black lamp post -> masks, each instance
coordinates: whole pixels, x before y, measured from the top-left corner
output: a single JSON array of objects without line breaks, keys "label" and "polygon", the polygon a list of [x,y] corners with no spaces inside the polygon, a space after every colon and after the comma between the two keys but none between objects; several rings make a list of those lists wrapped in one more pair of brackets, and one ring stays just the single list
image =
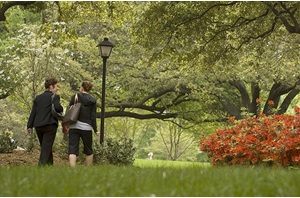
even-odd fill
[{"label": "black lamp post", "polygon": [[105,110],[105,87],[106,69],[106,62],[110,55],[113,47],[113,45],[112,43],[108,41],[108,38],[104,38],[104,41],[101,42],[96,46],[99,47],[99,48],[101,56],[103,59],[103,67],[102,86],[102,92],[101,111],[101,116],[100,135],[100,144],[103,144],[104,140],[104,128]]}]

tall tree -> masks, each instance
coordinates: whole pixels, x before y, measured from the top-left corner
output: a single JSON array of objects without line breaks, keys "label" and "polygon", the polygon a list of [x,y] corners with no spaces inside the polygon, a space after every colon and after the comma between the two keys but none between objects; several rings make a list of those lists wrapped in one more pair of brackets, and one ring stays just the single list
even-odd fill
[{"label": "tall tree", "polygon": [[[110,59],[107,78],[107,105],[109,109],[105,117],[125,116],[143,119],[155,118],[166,119],[179,117],[191,120],[204,109],[214,113],[217,108],[224,118],[229,115],[241,117],[241,107],[246,107],[249,113],[257,114],[256,109],[256,99],[262,96],[266,101],[265,112],[270,109],[268,101],[273,99],[275,108],[281,105],[279,112],[284,112],[298,91],[298,75],[282,79],[282,75],[288,76],[293,70],[292,63],[296,64],[295,60],[286,49],[292,52],[297,46],[297,37],[290,37],[286,27],[297,27],[298,3],[292,2],[183,2],[44,2],[40,4],[34,3],[27,8],[37,11],[43,11],[43,21],[45,28],[57,20],[66,22],[67,26],[66,32],[58,37],[55,47],[60,48],[71,35],[75,35],[74,39],[69,46],[71,57],[82,65],[83,69],[91,74],[91,79],[95,81],[94,94],[101,98],[101,62],[96,51],[95,44],[110,34],[110,39],[116,46]],[[275,77],[268,74],[266,65],[271,66],[279,76]],[[280,97],[284,94],[288,94],[284,103],[279,101]],[[77,82],[69,81],[70,85],[75,88]],[[287,66],[292,69],[286,70],[278,70]],[[288,39],[293,39],[293,43],[288,45]],[[270,92],[269,96],[265,96],[265,91]],[[9,2],[2,2],[2,7]],[[51,6],[52,10],[47,10]]]},{"label": "tall tree", "polygon": [[[299,92],[298,56],[293,50],[297,48],[299,36],[297,31],[298,24],[297,17],[299,13],[299,2],[154,2],[147,5],[136,27],[136,35],[139,35],[137,42],[145,47],[153,49],[153,61],[162,62],[161,57],[172,56],[172,60],[178,65],[178,61],[187,61],[185,69],[189,74],[193,72],[197,73],[199,83],[195,84],[196,89],[201,90],[198,94],[205,93],[217,98],[229,115],[241,118],[241,107],[245,107],[249,113],[257,114],[257,99],[261,97],[262,92],[269,92],[269,96],[264,96],[266,100],[263,112],[269,115],[271,103],[273,108],[278,109],[277,113],[284,113],[292,100]],[[292,58],[287,52],[297,55]],[[283,101],[279,100],[287,93]],[[236,89],[235,94],[231,94],[233,89]],[[296,72],[290,77],[291,71]],[[289,44],[289,40],[296,41]],[[291,35],[291,33],[297,33],[297,35]]]}]

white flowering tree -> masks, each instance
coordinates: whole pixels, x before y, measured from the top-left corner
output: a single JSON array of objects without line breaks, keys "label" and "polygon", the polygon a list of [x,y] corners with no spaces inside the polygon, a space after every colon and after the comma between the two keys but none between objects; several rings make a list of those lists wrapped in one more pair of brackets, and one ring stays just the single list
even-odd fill
[{"label": "white flowering tree", "polygon": [[[30,111],[32,100],[44,90],[44,82],[47,77],[55,77],[60,81],[62,86],[70,81],[76,79],[78,75],[83,76],[85,72],[80,70],[80,65],[76,62],[72,60],[71,53],[68,49],[68,43],[66,42],[58,46],[57,43],[61,34],[64,34],[65,30],[64,23],[57,22],[46,26],[37,26],[39,25],[24,26],[16,37],[10,38],[15,44],[7,48],[16,53],[12,54],[8,53],[1,55],[2,64],[10,68],[8,75],[6,70],[3,72],[5,76],[6,81],[10,80],[10,84],[14,83],[14,99]],[[64,86],[64,93],[68,95],[69,86]]]},{"label": "white flowering tree", "polygon": [[[15,47],[14,45],[10,47],[5,47],[0,56],[0,85],[1,83],[0,90],[0,99],[3,99],[9,96],[9,95],[13,90],[17,82],[16,75],[15,75],[17,72],[14,66],[15,62],[20,58],[15,54],[11,54],[10,51]],[[1,39],[0,42],[2,42]]]}]

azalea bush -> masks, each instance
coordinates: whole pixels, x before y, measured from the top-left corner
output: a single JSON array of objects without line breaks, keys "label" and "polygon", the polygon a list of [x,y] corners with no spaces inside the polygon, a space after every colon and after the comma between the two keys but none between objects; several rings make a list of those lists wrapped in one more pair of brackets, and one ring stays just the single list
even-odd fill
[{"label": "azalea bush", "polygon": [[206,152],[208,157],[212,159],[212,164],[223,165],[275,165],[284,167],[289,166],[300,165],[300,128],[299,124],[300,118],[300,107],[295,108],[296,115],[283,115],[285,114],[267,116],[263,114],[256,118],[250,117],[240,121],[235,121],[233,117],[229,119],[233,126],[232,127],[228,127],[218,130],[208,138],[203,137],[200,141],[200,150]]}]

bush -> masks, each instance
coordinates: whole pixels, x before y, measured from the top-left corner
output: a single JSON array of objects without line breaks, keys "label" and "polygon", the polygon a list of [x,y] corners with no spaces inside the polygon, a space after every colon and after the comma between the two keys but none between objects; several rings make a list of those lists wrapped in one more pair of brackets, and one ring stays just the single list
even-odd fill
[{"label": "bush", "polygon": [[[134,157],[135,149],[133,145],[133,141],[129,139],[114,140],[111,138],[106,138],[105,140],[105,144],[101,146],[97,139],[93,141],[93,152],[94,150],[93,159],[93,164],[96,165],[102,164],[123,165],[132,165],[134,162]],[[53,149],[55,153],[58,153],[62,159],[68,159],[68,142],[64,140],[63,140],[53,145]],[[85,163],[85,159],[86,155],[81,152],[79,152],[78,161],[78,163]],[[83,149],[83,144],[81,140],[79,146],[80,150]]]},{"label": "bush", "polygon": [[68,141],[64,139],[57,140],[56,138],[56,142],[55,140],[53,147],[53,152],[58,154],[59,155],[61,159],[68,160],[69,160],[68,151]]},{"label": "bush", "polygon": [[134,156],[133,158],[136,149],[135,149],[133,145],[133,141],[130,139],[126,139],[126,138],[119,140],[114,140],[111,138],[106,138],[105,143],[103,146],[98,144],[97,142],[94,142],[94,164],[108,163],[114,165],[132,165],[134,162]]},{"label": "bush", "polygon": [[299,111],[300,113],[300,108],[295,108],[296,116],[288,115],[275,115],[269,116],[261,115],[257,118],[247,118],[240,121],[235,121],[232,117],[230,120],[234,126],[230,128],[229,127],[218,130],[208,138],[204,138],[200,140],[200,150],[206,152],[208,157],[212,158],[212,164],[224,165],[274,165],[274,164],[285,167],[287,166],[300,165],[300,128],[299,124],[300,118]]},{"label": "bush", "polygon": [[8,153],[13,151],[16,147],[16,141],[12,141],[12,132],[11,132],[7,130],[3,132],[0,135],[0,153]]},{"label": "bush", "polygon": [[28,141],[26,138],[25,146],[25,150],[26,148],[27,152],[33,152],[35,150],[39,150],[40,148],[40,146],[36,132],[32,131],[28,136],[29,136]]}]

